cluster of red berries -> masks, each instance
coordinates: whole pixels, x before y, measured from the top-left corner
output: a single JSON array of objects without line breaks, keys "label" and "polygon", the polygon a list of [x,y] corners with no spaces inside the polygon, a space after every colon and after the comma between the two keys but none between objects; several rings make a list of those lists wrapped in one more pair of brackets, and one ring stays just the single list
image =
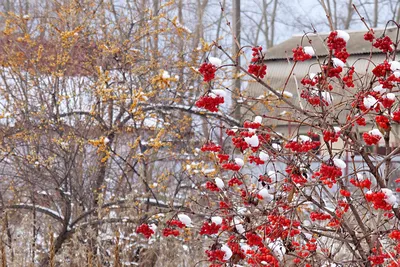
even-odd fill
[{"label": "cluster of red berries", "polygon": [[348,72],[346,76],[343,77],[343,81],[347,87],[354,87],[353,77],[354,71],[355,73],[354,67],[351,67]]},{"label": "cluster of red berries", "polygon": [[351,193],[347,190],[343,189],[339,189],[341,190],[339,191],[342,196],[346,197],[350,197],[351,195]]},{"label": "cluster of red berries", "polygon": [[377,77],[383,77],[385,76],[387,72],[391,70],[391,67],[389,63],[388,63],[386,59],[384,62],[376,66],[372,71],[373,74]]},{"label": "cluster of red berries", "polygon": [[233,163],[226,163],[222,165],[222,168],[226,170],[239,171],[241,168],[242,167],[237,164]]},{"label": "cluster of red berries", "polygon": [[210,235],[217,234],[219,231],[221,227],[221,225],[217,225],[216,223],[212,222],[213,223],[205,222],[204,221],[203,225],[200,230],[200,235]]},{"label": "cluster of red berries", "polygon": [[261,125],[260,123],[256,122],[245,121],[244,124],[244,128],[258,129]]},{"label": "cluster of red berries", "polygon": [[328,48],[334,51],[334,55],[338,58],[344,62],[346,62],[347,58],[349,57],[349,55],[346,50],[346,42],[343,38],[339,37],[338,36],[338,32],[336,31],[333,32],[332,31],[328,37],[327,42],[327,44]]},{"label": "cluster of red berries", "polygon": [[328,130],[324,130],[323,133],[323,139],[326,143],[327,142],[331,141],[332,143],[337,142],[339,137],[340,137],[340,131],[337,132]]},{"label": "cluster of red berries", "polygon": [[310,215],[310,219],[313,221],[320,221],[329,220],[331,219],[331,215],[320,212],[311,212]]},{"label": "cluster of red berries", "polygon": [[229,155],[227,154],[218,154],[217,156],[219,160],[219,162],[220,164],[229,160]]},{"label": "cluster of red berries", "polygon": [[224,102],[224,98],[220,96],[212,96],[207,95],[200,97],[201,98],[196,101],[196,106],[200,108],[204,108],[212,112],[218,112],[218,105],[223,104]]},{"label": "cluster of red berries", "polygon": [[246,142],[245,141],[242,137],[234,137],[233,139],[232,137],[232,142],[235,147],[240,149],[242,151],[247,150],[245,149],[249,148],[249,144]]},{"label": "cluster of red berries", "polygon": [[262,52],[263,48],[260,46],[256,47],[252,47],[252,57],[251,62],[252,64],[257,63],[263,63],[264,56]]},{"label": "cluster of red berries", "polygon": [[398,123],[400,123],[400,110],[393,112],[393,119],[392,117],[393,121],[394,121]]},{"label": "cluster of red berries", "polygon": [[300,234],[300,230],[296,228],[300,227],[300,222],[292,219],[290,219],[283,215],[279,215],[271,214],[267,216],[268,222],[264,225],[264,229],[263,229],[266,235],[273,241],[279,238],[283,240],[287,238],[288,236],[292,237],[297,235]]},{"label": "cluster of red berries", "polygon": [[222,209],[229,209],[230,207],[231,206],[227,203],[223,201],[220,201],[219,204],[219,208]]},{"label": "cluster of red berries", "polygon": [[311,242],[306,243],[305,246],[301,247],[305,250],[312,252],[316,251],[317,247],[316,240],[317,239],[313,238],[309,241]]},{"label": "cluster of red berries", "polygon": [[350,178],[350,183],[351,183],[355,186],[361,189],[368,188],[366,189],[370,189],[371,185],[371,181],[369,179],[365,179],[361,181],[355,180],[353,177],[351,180]]},{"label": "cluster of red berries", "polygon": [[373,45],[374,47],[379,49],[385,53],[394,51],[393,50],[393,46],[392,48],[393,43],[390,37],[386,36],[384,36],[384,37],[376,39],[375,43]]},{"label": "cluster of red berries", "polygon": [[382,192],[369,192],[365,194],[365,197],[368,202],[372,202],[375,209],[379,209],[386,210],[388,211],[392,209],[392,205],[386,202],[385,197],[386,199],[386,195]]},{"label": "cluster of red berries", "polygon": [[307,85],[314,86],[318,83],[318,78],[314,78],[312,79],[308,78],[304,78],[301,80],[301,84],[305,86]]},{"label": "cluster of red berries", "polygon": [[202,146],[201,151],[206,152],[206,151],[215,152],[220,152],[221,150],[221,146],[217,145],[211,141],[209,142],[208,142]]},{"label": "cluster of red berries", "polygon": [[390,89],[390,90],[398,83],[400,83],[400,78],[398,78],[393,74],[390,75],[390,76],[385,79],[383,78],[379,78],[379,82],[382,86],[383,88]]},{"label": "cluster of red berries", "polygon": [[252,50],[253,51],[252,56],[251,63],[248,68],[248,72],[251,74],[255,75],[258,78],[264,78],[266,74],[267,66],[264,64],[263,59],[264,61],[264,56],[262,53],[262,47],[260,46],[258,47],[253,47]]},{"label": "cluster of red berries", "polygon": [[299,153],[303,153],[307,152],[311,150],[314,150],[319,148],[321,144],[319,141],[313,141],[299,142],[291,141],[285,145],[285,148],[289,149],[294,152]]},{"label": "cluster of red berries", "polygon": [[210,63],[207,63],[205,62],[200,66],[199,71],[203,76],[204,81],[207,82],[208,82],[214,79],[215,77],[215,73],[217,69],[216,66]]},{"label": "cluster of red berries", "polygon": [[206,250],[205,253],[206,253],[208,257],[208,261],[212,262],[216,261],[220,262],[224,262],[224,260],[225,252],[221,250],[217,249],[213,250]]},{"label": "cluster of red berries", "polygon": [[264,247],[264,245],[262,241],[262,239],[259,235],[254,233],[249,232],[247,233],[246,234],[247,244],[250,246]]},{"label": "cluster of red berries", "polygon": [[340,51],[346,47],[346,43],[344,39],[340,37],[338,37],[338,32],[336,31],[332,31],[328,37],[327,41],[327,45],[329,49],[334,50]]},{"label": "cluster of red berries", "polygon": [[314,173],[313,178],[319,177],[320,181],[322,182],[330,188],[332,188],[333,184],[335,184],[337,179],[341,177],[342,176],[342,172],[341,169],[335,166],[330,166],[326,164],[322,163],[319,171]]},{"label": "cluster of red berries", "polygon": [[136,232],[136,233],[140,234],[139,233],[143,235],[148,239],[154,234],[154,231],[150,228],[148,224],[141,224],[141,225],[137,227]]},{"label": "cluster of red berries", "polygon": [[366,121],[364,117],[359,117],[358,119],[357,117],[356,123],[361,126],[366,126]]},{"label": "cluster of red berries", "polygon": [[239,186],[243,184],[244,183],[237,178],[238,177],[234,177],[228,181],[228,186],[232,186],[237,185]]},{"label": "cluster of red berries", "polygon": [[185,224],[178,220],[171,220],[167,222],[167,225],[170,226],[175,226],[182,229],[183,228],[186,226]]},{"label": "cluster of red berries", "polygon": [[386,97],[382,97],[381,102],[384,107],[388,109],[394,104],[395,100],[396,99],[389,99],[389,98],[385,96]]},{"label": "cluster of red berries", "polygon": [[393,239],[397,241],[400,241],[400,230],[394,230],[389,234],[389,238]]},{"label": "cluster of red berries", "polygon": [[341,61],[346,62],[348,57],[351,55],[347,52],[346,48],[344,48],[344,49],[340,51],[336,51],[334,54],[336,58],[340,59]]},{"label": "cluster of red berries", "polygon": [[212,182],[208,181],[207,180],[205,187],[209,190],[213,192],[219,192],[220,190],[216,184]]},{"label": "cluster of red berries", "polygon": [[247,253],[251,255],[251,258],[248,259],[248,264],[255,267],[260,266],[260,263],[264,263],[261,265],[272,267],[278,267],[280,266],[279,262],[271,253],[269,249],[264,247],[265,248],[260,248],[256,251],[258,252],[252,251],[250,251]]},{"label": "cluster of red berries", "polygon": [[241,246],[239,244],[236,239],[238,238],[234,235],[231,235],[227,244],[230,249],[231,249],[232,253],[232,258],[241,259],[243,259],[242,260],[246,258],[246,251],[242,250]]},{"label": "cluster of red berries", "polygon": [[251,74],[252,74],[258,78],[264,78],[266,74],[267,66],[264,64],[250,64],[248,68],[248,72]]},{"label": "cluster of red berries", "polygon": [[364,40],[371,42],[373,42],[373,41],[375,38],[373,29],[371,29],[365,34],[364,35]]},{"label": "cluster of red berries", "polygon": [[249,161],[251,164],[254,163],[257,165],[261,165],[265,163],[265,162],[258,157],[254,156],[249,156]]},{"label": "cluster of red berries", "polygon": [[171,235],[174,236],[179,236],[180,234],[180,232],[178,230],[169,228],[165,228],[163,231],[163,236],[167,237]]},{"label": "cluster of red berries", "polygon": [[307,182],[307,181],[306,177],[301,174],[297,167],[289,166],[284,170],[289,174],[289,176],[290,178],[293,183],[298,184],[303,184]]},{"label": "cluster of red berries", "polygon": [[344,69],[340,66],[334,67],[326,65],[323,65],[323,69],[327,77],[333,77],[340,78],[340,74],[343,70]]},{"label": "cluster of red berries", "polygon": [[231,129],[227,129],[226,132],[227,135],[230,136],[235,136],[236,135],[236,131],[235,131]]},{"label": "cluster of red berries", "polygon": [[312,56],[310,54],[306,53],[305,52],[302,46],[299,46],[291,51],[293,51],[293,60],[296,61],[304,61],[312,58]]},{"label": "cluster of red berries", "polygon": [[[340,200],[338,200],[338,205],[335,210],[335,213],[338,218],[341,219],[344,214],[348,211],[350,206],[349,205],[346,201]],[[335,228],[340,226],[340,221],[336,218],[332,218],[330,222],[327,225],[327,226]]]},{"label": "cluster of red berries", "polygon": [[385,130],[388,130],[390,127],[390,123],[388,118],[382,115],[379,115],[375,117],[375,120],[378,126]]},{"label": "cluster of red berries", "polygon": [[[321,98],[319,96],[312,94],[308,91],[306,90],[302,90],[300,96],[300,97],[304,99],[313,106],[320,106],[321,102]],[[324,104],[327,105],[326,100],[325,102],[323,101]]]},{"label": "cluster of red berries", "polygon": [[[376,266],[384,264],[385,260],[391,257],[390,256],[390,255],[386,253],[384,253],[382,254],[369,256],[368,259],[372,264],[372,266]],[[397,264],[396,266],[398,266]]]},{"label": "cluster of red berries", "polygon": [[363,133],[363,138],[366,144],[369,145],[374,145],[378,143],[381,138],[381,136],[377,135],[375,135],[367,133]]}]

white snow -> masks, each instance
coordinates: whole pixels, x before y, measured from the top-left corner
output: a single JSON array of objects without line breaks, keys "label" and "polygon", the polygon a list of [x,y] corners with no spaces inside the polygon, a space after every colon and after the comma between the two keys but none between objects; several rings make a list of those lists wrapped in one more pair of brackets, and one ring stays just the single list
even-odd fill
[{"label": "white snow", "polygon": [[216,179],[215,177],[215,182],[217,186],[219,189],[223,189],[224,187],[224,183],[222,179],[218,177]]},{"label": "white snow", "polygon": [[381,132],[380,133],[379,129],[375,129],[377,128],[374,129],[370,131],[369,130],[369,134],[381,137],[382,139],[383,137],[383,136]]},{"label": "white snow", "polygon": [[215,89],[210,92],[218,96],[223,97],[225,98],[226,96],[226,91],[222,89]]},{"label": "white snow", "polygon": [[240,218],[236,217],[234,217],[233,220],[233,224],[234,224],[236,229],[238,233],[243,234],[245,231],[245,229],[242,223],[242,220]]},{"label": "white snow", "polygon": [[303,48],[305,53],[311,56],[314,56],[315,54],[315,53],[314,49],[310,46],[306,46]]},{"label": "white snow", "polygon": [[385,200],[388,204],[393,205],[397,204],[397,197],[395,195],[391,195],[390,197],[385,198]]},{"label": "white snow", "polygon": [[342,69],[345,65],[345,63],[339,59],[337,58],[332,58],[333,63],[335,67],[342,67]]},{"label": "white snow", "polygon": [[350,37],[350,36],[347,32],[340,30],[336,30],[337,34],[337,37],[342,38],[343,38],[346,43],[349,41]]},{"label": "white snow", "polygon": [[378,101],[373,96],[369,95],[363,99],[363,103],[366,108],[369,109],[373,107]]},{"label": "white snow", "polygon": [[192,221],[190,217],[184,214],[178,214],[178,219],[184,224],[188,227],[191,226]]},{"label": "white snow", "polygon": [[283,96],[287,98],[293,98],[293,94],[289,92],[285,91],[284,93],[283,91]]},{"label": "white snow", "polygon": [[276,150],[280,151],[282,149],[281,145],[280,145],[276,143],[272,143],[272,147]]},{"label": "white snow", "polygon": [[253,147],[258,147],[259,145],[259,139],[257,135],[255,134],[251,137],[245,137],[244,140],[247,144]]},{"label": "white snow", "polygon": [[153,230],[155,233],[157,229],[157,226],[153,223],[151,224],[149,225],[151,226],[149,226],[151,230]]},{"label": "white snow", "polygon": [[336,158],[334,160],[333,158],[334,165],[339,168],[342,169],[346,168],[347,165],[346,164],[342,159]]},{"label": "white snow", "polygon": [[391,100],[395,100],[395,94],[393,93],[388,93],[386,96],[387,99]]},{"label": "white snow", "polygon": [[383,88],[383,85],[377,85],[379,86],[375,86],[373,89],[373,91],[378,92],[381,94],[385,93],[386,91],[387,90]]},{"label": "white snow", "polygon": [[162,76],[163,79],[169,79],[170,77],[169,73],[167,72],[169,71],[163,71]]},{"label": "white snow", "polygon": [[257,116],[254,118],[254,122],[256,123],[260,123],[261,125],[262,121],[262,117],[261,116]]},{"label": "white snow", "polygon": [[224,261],[228,261],[231,257],[233,254],[233,253],[230,248],[226,245],[222,245],[221,250],[222,251],[226,252],[225,253],[225,254],[223,258]]},{"label": "white snow", "polygon": [[240,243],[241,250],[245,253],[249,250],[251,250],[251,248],[248,244],[244,243]]},{"label": "white snow", "polygon": [[268,247],[272,250],[273,250],[274,254],[277,255],[280,260],[283,260],[283,258],[286,253],[286,249],[283,244],[281,240],[276,240],[276,241],[268,243]]},{"label": "white snow", "polygon": [[243,159],[239,158],[235,158],[234,160],[236,164],[242,167],[244,164],[244,163]]},{"label": "white snow", "polygon": [[211,168],[207,169],[202,169],[202,172],[205,174],[207,174],[215,172],[215,169],[214,168]]},{"label": "white snow", "polygon": [[263,161],[268,161],[269,159],[269,155],[266,153],[262,151],[259,153],[259,158]]},{"label": "white snow", "polygon": [[387,188],[384,188],[380,190],[385,194],[385,200],[388,204],[393,205],[397,204],[397,199],[396,195],[393,194],[393,191]]},{"label": "white snow", "polygon": [[393,72],[397,70],[400,70],[400,62],[396,61],[391,61],[390,63],[389,61],[390,67]]},{"label": "white snow", "polygon": [[217,225],[218,225],[222,224],[223,220],[221,217],[217,216],[213,216],[212,218],[211,216],[211,221]]},{"label": "white snow", "polygon": [[309,136],[303,135],[299,135],[299,139],[303,142],[305,142],[312,141],[312,140]]},{"label": "white snow", "polygon": [[222,64],[222,60],[216,57],[209,57],[208,59],[210,63],[216,66],[216,67],[220,67]]},{"label": "white snow", "polygon": [[341,128],[336,126],[334,128],[333,126],[335,133],[337,133],[341,131]]},{"label": "white snow", "polygon": [[333,101],[333,96],[328,92],[321,92],[321,94],[322,98],[326,101],[328,105],[331,105]]},{"label": "white snow", "polygon": [[258,192],[258,195],[262,197],[264,201],[265,200],[270,201],[274,198],[273,197],[268,191],[268,189],[264,188],[262,189]]}]

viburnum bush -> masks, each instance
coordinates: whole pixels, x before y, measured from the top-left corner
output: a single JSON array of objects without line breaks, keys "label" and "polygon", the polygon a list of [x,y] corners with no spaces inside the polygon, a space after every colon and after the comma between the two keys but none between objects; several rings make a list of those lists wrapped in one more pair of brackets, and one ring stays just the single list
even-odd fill
[{"label": "viburnum bush", "polygon": [[[222,140],[213,139],[212,134],[199,150],[199,157],[206,158],[214,168],[212,174],[202,175],[197,174],[192,177],[203,181],[197,188],[206,201],[194,203],[195,209],[183,211],[165,225],[161,232],[165,237],[180,238],[190,229],[204,244],[204,261],[211,266],[400,266],[400,216],[398,194],[400,187],[396,166],[397,155],[400,149],[392,145],[398,137],[397,129],[400,122],[400,108],[398,94],[400,87],[400,63],[397,58],[399,39],[393,40],[388,35],[375,36],[374,30],[367,27],[364,39],[372,47],[380,50],[385,57],[384,62],[374,62],[372,52],[369,58],[361,59],[369,62],[370,67],[367,73],[348,62],[350,56],[346,49],[351,36],[343,30],[332,30],[324,41],[329,55],[317,60],[321,71],[301,77],[298,99],[288,97],[288,92],[279,91],[261,80],[268,72],[268,67],[264,60],[265,53],[261,46],[251,47],[252,57],[247,66],[240,66],[242,73],[261,84],[279,103],[279,107],[291,109],[294,115],[287,117],[269,115],[269,111],[264,111],[249,117],[236,125],[213,125],[213,129],[225,131]],[[196,107],[213,112],[221,112],[220,105],[225,102],[226,95],[215,93],[214,83],[219,73],[237,62],[222,47],[215,43],[215,49],[220,50],[233,63],[225,65],[214,65],[213,60],[202,63],[199,70],[208,91],[196,101]],[[311,42],[309,46],[294,46],[291,59],[295,62],[312,60],[316,53]],[[282,134],[276,131],[271,123],[272,119],[285,123],[289,123],[297,129],[294,133]],[[136,231],[148,239],[155,233],[151,226],[140,225]],[[385,152],[379,156],[371,146],[382,146]],[[400,25],[392,21],[397,28],[397,37],[400,30]],[[261,102],[262,98],[253,98]]]}]

